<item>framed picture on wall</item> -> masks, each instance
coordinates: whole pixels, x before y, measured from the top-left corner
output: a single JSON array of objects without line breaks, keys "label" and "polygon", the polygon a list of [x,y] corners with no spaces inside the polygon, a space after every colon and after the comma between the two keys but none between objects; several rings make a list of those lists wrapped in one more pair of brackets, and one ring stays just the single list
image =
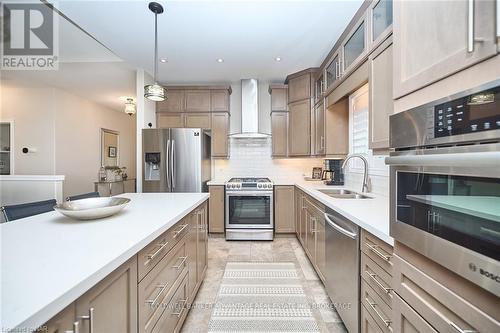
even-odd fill
[{"label": "framed picture on wall", "polygon": [[109,146],[108,149],[108,157],[112,158],[116,158],[117,157],[116,152],[117,154],[117,148],[112,146]]}]

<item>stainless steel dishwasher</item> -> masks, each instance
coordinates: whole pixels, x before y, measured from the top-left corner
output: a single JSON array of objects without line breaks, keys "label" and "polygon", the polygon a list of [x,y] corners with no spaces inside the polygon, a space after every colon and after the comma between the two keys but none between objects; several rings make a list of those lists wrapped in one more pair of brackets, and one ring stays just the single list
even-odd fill
[{"label": "stainless steel dishwasher", "polygon": [[360,240],[359,231],[359,227],[336,212],[327,208],[325,215],[326,227],[326,261],[325,282],[328,295],[334,304],[347,329],[351,333],[358,333],[360,329],[360,311],[359,307],[360,283],[360,270],[359,245]]}]

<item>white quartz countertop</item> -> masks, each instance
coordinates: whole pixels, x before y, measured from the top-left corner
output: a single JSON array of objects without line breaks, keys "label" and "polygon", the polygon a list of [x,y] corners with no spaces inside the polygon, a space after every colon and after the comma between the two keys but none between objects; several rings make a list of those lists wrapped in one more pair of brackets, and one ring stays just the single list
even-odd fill
[{"label": "white quartz countertop", "polygon": [[[389,226],[390,222],[389,215],[389,199],[387,196],[368,194],[372,199],[335,199],[317,190],[326,189],[345,188],[359,193],[361,189],[355,189],[342,186],[327,186],[321,181],[312,181],[300,180],[296,178],[280,177],[282,178],[271,178],[275,186],[296,186],[326,206],[334,210],[362,228],[371,233],[390,245],[394,246],[394,240],[389,233]],[[227,179],[215,179],[208,183],[208,185],[224,185]]]},{"label": "white quartz countertop", "polygon": [[343,199],[333,198],[319,191],[319,190],[324,189],[345,188],[359,193],[360,189],[354,189],[343,186],[329,186],[325,185],[321,182],[308,182],[304,181],[293,184],[326,206],[334,210],[362,228],[379,238],[383,241],[392,246],[394,245],[394,240],[389,233],[389,198],[385,196],[380,195],[366,194],[372,199]]},{"label": "white quartz countertop", "polygon": [[0,328],[3,332],[16,327],[29,327],[34,329],[52,317],[129,259],[139,251],[185,216],[210,196],[205,193],[134,193],[119,195],[131,199],[129,205],[117,215],[95,221],[75,221],[61,215],[55,211],[6,223],[0,225],[1,249],[1,307]]}]

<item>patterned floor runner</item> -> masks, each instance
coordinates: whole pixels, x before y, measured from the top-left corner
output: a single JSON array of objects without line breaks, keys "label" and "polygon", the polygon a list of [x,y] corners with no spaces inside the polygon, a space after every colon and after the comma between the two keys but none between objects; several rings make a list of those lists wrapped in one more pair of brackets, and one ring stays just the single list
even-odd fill
[{"label": "patterned floor runner", "polygon": [[259,262],[229,262],[226,266],[215,306],[212,313],[209,325],[209,332],[217,333],[234,332],[267,332],[280,333],[319,332],[318,326],[314,318],[295,267],[294,263],[284,262],[267,263]]}]

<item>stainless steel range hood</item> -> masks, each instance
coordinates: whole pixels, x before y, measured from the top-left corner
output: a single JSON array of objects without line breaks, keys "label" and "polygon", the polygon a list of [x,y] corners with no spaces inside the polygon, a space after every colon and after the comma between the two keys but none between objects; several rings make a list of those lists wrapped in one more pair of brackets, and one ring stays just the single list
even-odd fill
[{"label": "stainless steel range hood", "polygon": [[259,114],[258,91],[258,81],[255,79],[241,79],[241,132],[230,136],[234,138],[266,138],[270,135],[259,133]]}]

